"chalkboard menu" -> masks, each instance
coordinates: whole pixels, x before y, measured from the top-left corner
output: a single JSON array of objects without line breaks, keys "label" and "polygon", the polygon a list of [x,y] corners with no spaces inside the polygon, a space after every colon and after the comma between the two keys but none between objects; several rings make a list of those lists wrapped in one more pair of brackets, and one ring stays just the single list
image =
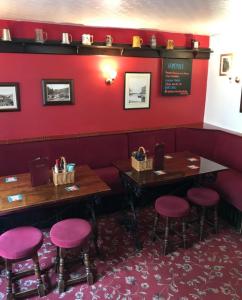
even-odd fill
[{"label": "chalkboard menu", "polygon": [[192,61],[192,59],[168,59],[168,58],[163,60],[162,81],[162,95],[169,96],[185,96],[190,94],[191,86]]}]

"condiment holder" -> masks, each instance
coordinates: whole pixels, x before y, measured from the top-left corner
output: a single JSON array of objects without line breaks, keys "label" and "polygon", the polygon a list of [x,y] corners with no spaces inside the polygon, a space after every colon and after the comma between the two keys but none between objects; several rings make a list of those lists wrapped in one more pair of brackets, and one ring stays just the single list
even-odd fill
[{"label": "condiment holder", "polygon": [[74,183],[75,177],[75,165],[76,164],[72,163],[67,164],[66,161],[65,157],[62,156],[60,159],[56,159],[56,162],[53,168],[53,181],[55,186],[65,184]]},{"label": "condiment holder", "polygon": [[142,146],[138,148],[138,150],[133,152],[131,158],[131,165],[137,172],[151,170],[153,169],[153,158],[149,158],[147,157],[147,153],[144,147],[142,147]]}]

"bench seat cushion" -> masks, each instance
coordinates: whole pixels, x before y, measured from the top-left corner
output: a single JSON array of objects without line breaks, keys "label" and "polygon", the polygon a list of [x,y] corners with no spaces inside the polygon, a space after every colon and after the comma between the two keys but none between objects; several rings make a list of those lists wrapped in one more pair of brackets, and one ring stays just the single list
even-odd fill
[{"label": "bench seat cushion", "polygon": [[242,173],[238,172],[234,170],[224,170],[226,171],[219,172],[215,183],[214,188],[217,190],[224,200],[228,202],[239,210],[242,211]]},{"label": "bench seat cushion", "polygon": [[107,167],[103,168],[95,169],[95,171],[100,178],[108,184],[111,189],[112,193],[116,194],[124,192],[123,185],[122,187],[121,181],[119,175],[119,170],[114,167]]}]

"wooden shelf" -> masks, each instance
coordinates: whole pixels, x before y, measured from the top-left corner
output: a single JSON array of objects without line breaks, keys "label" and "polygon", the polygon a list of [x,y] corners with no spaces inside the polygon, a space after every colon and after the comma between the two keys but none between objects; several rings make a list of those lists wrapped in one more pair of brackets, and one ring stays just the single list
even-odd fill
[{"label": "wooden shelf", "polygon": [[193,49],[180,48],[176,48],[173,50],[161,49],[161,57],[166,58],[174,58],[201,59],[209,59],[210,57],[210,53],[212,53],[211,49],[207,48]]},{"label": "wooden shelf", "polygon": [[172,50],[168,50],[163,47],[158,47],[154,49],[150,47],[145,45],[140,48],[134,48],[128,44],[114,44],[110,47],[104,45],[106,44],[100,42],[96,42],[90,46],[82,45],[80,41],[74,41],[68,45],[62,44],[61,41],[47,41],[43,43],[38,43],[31,39],[14,39],[13,41],[9,42],[0,41],[0,53],[10,53],[43,54],[80,55],[109,55],[113,56],[136,57],[159,58],[180,58],[203,59],[209,59],[212,52],[210,48],[201,48],[197,50],[190,49],[186,48],[176,48]]}]

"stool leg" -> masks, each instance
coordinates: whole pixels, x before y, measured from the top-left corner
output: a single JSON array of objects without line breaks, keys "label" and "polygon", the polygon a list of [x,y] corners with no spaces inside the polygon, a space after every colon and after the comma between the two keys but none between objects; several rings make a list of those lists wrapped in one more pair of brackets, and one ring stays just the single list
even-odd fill
[{"label": "stool leg", "polygon": [[170,218],[166,217],[165,226],[165,232],[164,241],[163,254],[165,257],[166,253],[168,244],[169,228],[169,219]]},{"label": "stool leg", "polygon": [[218,231],[218,213],[217,204],[214,208],[214,222],[215,232],[217,235]]},{"label": "stool leg", "polygon": [[41,297],[45,296],[45,287],[43,283],[43,281],[41,277],[39,262],[38,258],[38,254],[36,253],[33,257],[34,267],[35,275],[37,279],[37,285],[38,295]]},{"label": "stool leg", "polygon": [[58,273],[59,273],[59,268],[60,254],[60,248],[58,247],[56,247],[56,252],[55,267],[55,272]]},{"label": "stool leg", "polygon": [[205,218],[205,214],[206,208],[204,207],[202,207],[202,210],[200,218],[200,241],[202,241],[203,235],[204,224]]},{"label": "stool leg", "polygon": [[7,296],[6,299],[9,300],[13,300],[14,298],[12,290],[12,263],[8,260],[6,258],[5,263],[6,273],[7,283],[6,292]]},{"label": "stool leg", "polygon": [[93,283],[93,275],[90,269],[90,264],[89,257],[88,253],[84,253],[84,263],[86,271],[87,283],[90,285],[94,284]]},{"label": "stool leg", "polygon": [[155,217],[153,228],[152,240],[155,241],[156,237],[156,229],[158,221],[159,216],[158,213],[157,213]]},{"label": "stool leg", "polygon": [[59,293],[63,293],[65,291],[65,287],[64,272],[64,255],[63,251],[65,251],[61,248],[59,248],[59,266],[58,283],[58,291]]},{"label": "stool leg", "polygon": [[185,250],[186,248],[187,241],[186,230],[186,222],[185,218],[182,218],[182,230],[183,242],[183,246]]}]

